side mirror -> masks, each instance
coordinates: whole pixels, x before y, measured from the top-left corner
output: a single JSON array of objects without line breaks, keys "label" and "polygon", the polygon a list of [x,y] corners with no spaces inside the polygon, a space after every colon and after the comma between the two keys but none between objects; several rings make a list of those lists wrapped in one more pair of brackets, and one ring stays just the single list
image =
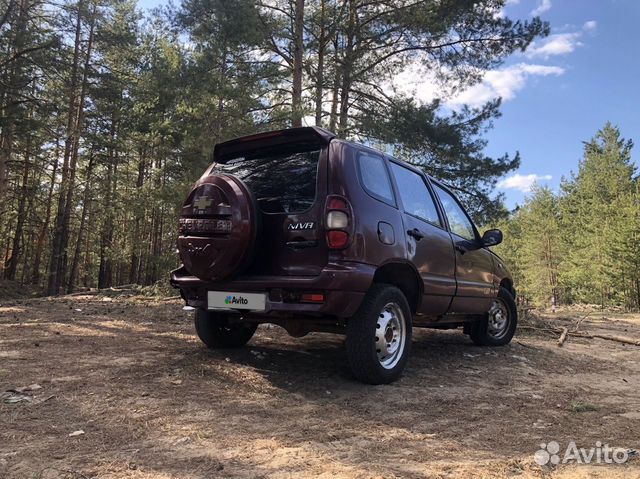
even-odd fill
[{"label": "side mirror", "polygon": [[503,240],[503,233],[498,229],[490,229],[485,231],[482,237],[482,242],[483,246],[494,246],[500,244]]}]

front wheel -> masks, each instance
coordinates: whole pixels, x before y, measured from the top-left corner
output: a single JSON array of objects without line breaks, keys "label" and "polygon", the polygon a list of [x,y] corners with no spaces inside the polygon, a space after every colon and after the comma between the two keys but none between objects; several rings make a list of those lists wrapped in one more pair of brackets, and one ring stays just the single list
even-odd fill
[{"label": "front wheel", "polygon": [[196,332],[203,343],[208,347],[212,349],[225,348],[239,348],[243,346],[251,339],[257,328],[257,324],[246,324],[230,323],[228,320],[228,314],[214,312],[201,309],[197,309],[194,318]]},{"label": "front wheel", "polygon": [[499,346],[508,344],[514,336],[517,324],[517,308],[512,295],[506,288],[501,287],[498,296],[493,302],[491,307],[485,319],[476,322],[471,326],[470,337],[475,344],[483,346]]},{"label": "front wheel", "polygon": [[399,378],[406,364],[410,352],[412,332],[412,316],[406,297],[397,287],[386,284],[374,284],[368,292],[356,314],[348,320],[346,344],[348,361],[353,374],[363,382],[371,384],[388,384]]}]

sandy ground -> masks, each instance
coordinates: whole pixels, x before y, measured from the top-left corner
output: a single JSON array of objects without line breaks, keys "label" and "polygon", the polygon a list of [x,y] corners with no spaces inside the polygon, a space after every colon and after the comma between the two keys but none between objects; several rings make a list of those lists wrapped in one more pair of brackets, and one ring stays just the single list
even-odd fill
[{"label": "sandy ground", "polygon": [[[405,477],[472,478],[519,477],[587,478],[640,477],[640,459],[633,452],[626,464],[538,466],[533,456],[543,442],[558,441],[563,452],[570,440],[589,450],[599,441],[626,450],[640,450],[640,347],[598,339],[572,338],[560,349],[554,336],[522,328],[511,346],[489,349],[476,347],[459,331],[415,331],[413,353],[403,379],[390,386],[366,386],[355,382],[347,369],[342,337],[315,333],[301,339],[289,338],[282,329],[262,327],[244,350],[209,351],[195,338],[190,314],[182,311],[179,303],[91,296],[5,302],[0,305],[0,392],[33,385],[32,390],[2,393],[0,404],[0,478],[194,478]],[[609,315],[606,319],[590,316],[579,326],[581,331],[611,332],[640,339],[640,315]],[[577,316],[553,319],[557,325],[571,325]]]}]

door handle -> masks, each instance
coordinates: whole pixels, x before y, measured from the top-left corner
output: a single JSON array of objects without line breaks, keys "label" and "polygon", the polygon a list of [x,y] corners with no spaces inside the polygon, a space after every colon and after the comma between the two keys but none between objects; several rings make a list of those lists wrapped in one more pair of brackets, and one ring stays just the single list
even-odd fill
[{"label": "door handle", "polygon": [[455,244],[455,250],[459,252],[461,254],[465,254],[463,253],[467,252],[467,249],[462,246],[458,244]]},{"label": "door handle", "polygon": [[407,234],[412,237],[417,241],[420,241],[424,236],[424,235],[421,231],[416,228],[414,228],[407,231]]}]

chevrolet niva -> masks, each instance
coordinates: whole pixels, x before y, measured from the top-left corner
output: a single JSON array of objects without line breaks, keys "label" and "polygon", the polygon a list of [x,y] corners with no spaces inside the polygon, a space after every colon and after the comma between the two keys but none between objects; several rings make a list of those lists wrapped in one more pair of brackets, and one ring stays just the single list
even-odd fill
[{"label": "chevrolet niva", "polygon": [[510,343],[518,323],[513,280],[501,259],[488,248],[503,241],[500,230],[487,230],[482,237],[457,198],[445,185],[408,164],[360,144],[339,139],[329,131],[312,126],[257,134],[218,144],[214,150],[214,162],[197,181],[182,206],[177,244],[183,266],[171,273],[171,281],[189,306],[195,307],[195,328],[200,339],[210,348],[231,348],[245,346],[261,322],[280,325],[296,338],[314,331],[346,334],[347,361],[354,375],[363,382],[374,384],[389,383],[399,378],[409,357],[413,327],[460,328],[478,345],[497,346]]}]

